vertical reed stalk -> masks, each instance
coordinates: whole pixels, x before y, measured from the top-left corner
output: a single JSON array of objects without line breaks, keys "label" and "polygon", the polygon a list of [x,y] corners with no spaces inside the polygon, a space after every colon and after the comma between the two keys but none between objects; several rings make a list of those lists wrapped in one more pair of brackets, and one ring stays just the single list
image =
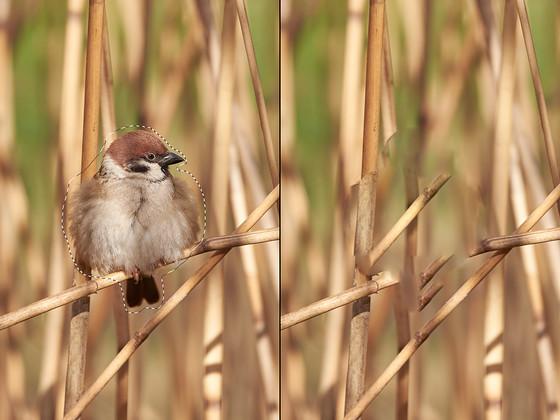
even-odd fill
[{"label": "vertical reed stalk", "polygon": [[[537,256],[534,245],[525,246],[520,249],[534,321],[537,344],[537,351],[538,359],[546,401],[547,418],[556,420],[560,419],[560,414],[558,410],[558,390],[555,365],[555,358],[550,333],[550,328],[547,324]],[[517,147],[511,146],[512,155],[511,176],[512,191],[511,198],[515,223],[519,223],[526,218],[528,213],[526,192],[521,172]]]},{"label": "vertical reed stalk", "polygon": [[541,79],[531,30],[525,2],[524,0],[516,0],[517,9],[524,39],[534,87],[544,138],[548,162],[554,187],[560,183],[560,174],[558,166],[550,124],[548,117],[548,113]]},{"label": "vertical reed stalk", "polygon": [[[229,152],[232,129],[232,109],[235,73],[236,14],[234,0],[226,0],[224,4],[220,68],[217,87],[216,113],[214,117],[213,151],[211,191],[212,196],[211,216],[215,226],[212,232],[224,234],[227,228],[227,212]],[[222,403],[223,323],[223,284],[224,276],[223,267],[212,272],[207,283],[207,289],[204,331],[204,340],[205,354],[204,358],[205,374],[203,382],[205,401],[205,419],[217,419],[222,417]]]},{"label": "vertical reed stalk", "polygon": [[160,105],[152,109],[153,120],[152,125],[162,132],[167,132],[180,103],[180,99],[184,89],[184,84],[188,79],[191,68],[195,58],[200,52],[200,43],[194,32],[200,29],[196,27],[186,34],[183,45],[172,66],[162,88],[161,94],[158,99]]},{"label": "vertical reed stalk", "polygon": [[[494,134],[494,152],[491,205],[491,213],[489,230],[494,231],[501,235],[506,234],[508,214],[509,169],[510,143],[512,128],[513,99],[515,80],[515,56],[516,12],[513,0],[506,0],[505,5],[502,45],[502,55],[500,71],[497,87],[496,116]],[[486,419],[499,419],[502,415],[503,398],[504,326],[504,271],[503,266],[489,275],[486,306],[484,338],[485,358],[484,357],[485,373],[484,380],[485,412]]]},{"label": "vertical reed stalk", "polygon": [[266,153],[273,186],[277,186],[279,179],[278,168],[276,162],[275,149],[273,143],[263,91],[251,34],[249,24],[246,8],[244,0],[236,0],[237,12],[238,15],[246,51],[258,109],[264,140]]},{"label": "vertical reed stalk", "polygon": [[[417,218],[406,228],[405,239],[404,268],[402,281],[396,287],[396,292],[394,296],[394,308],[397,331],[397,348],[399,352],[410,341],[410,322],[408,309],[411,305],[410,298],[415,295],[418,289],[415,283],[414,264],[417,247]],[[401,420],[405,420],[408,418],[409,404],[409,380],[410,372],[409,365],[407,362],[399,372],[397,378],[396,419]],[[418,183],[416,173],[414,169],[415,159],[409,159],[409,168],[405,168],[405,180],[406,200],[407,208],[412,204],[418,195]]]},{"label": "vertical reed stalk", "polygon": [[[82,17],[85,0],[69,0],[68,4],[62,75],[62,84],[60,114],[60,125],[58,151],[59,170],[57,176],[57,205],[54,210],[52,227],[54,231],[52,238],[50,262],[48,276],[48,294],[52,295],[63,290],[67,280],[71,275],[70,261],[67,254],[66,245],[60,232],[60,204],[64,195],[67,181],[79,171],[79,162],[74,158],[79,147],[79,143],[75,134],[79,129],[83,113],[80,101],[80,76],[82,71],[83,49],[82,45],[83,33]],[[60,386],[61,358],[65,317],[65,311],[61,309],[49,312],[46,316],[46,321],[39,387],[40,409],[40,417],[44,419],[61,417],[64,407],[59,407],[57,395]]]},{"label": "vertical reed stalk", "polygon": [[[96,171],[96,166],[94,160],[97,153],[99,126],[99,115],[101,68],[103,23],[104,19],[104,0],[90,0],[89,7],[85,95],[85,103],[82,150],[82,171],[81,181],[84,182],[92,177]],[[70,335],[67,376],[66,381],[65,412],[71,409],[82,395],[84,387],[87,340],[87,328],[89,317],[89,297],[78,299],[72,306],[72,317],[70,323]],[[76,275],[76,283],[80,284],[88,281],[80,275]]]},{"label": "vertical reed stalk", "polygon": [[[336,310],[326,313],[325,333],[323,340],[323,347],[324,351],[319,385],[321,418],[338,418],[344,409],[339,409],[337,398],[340,388],[341,364],[346,313],[342,310]],[[350,261],[347,257],[350,239],[344,230],[344,214],[343,203],[339,202],[334,212],[333,229],[333,235],[329,267],[328,292],[330,296],[343,291],[349,274],[347,261]],[[339,174],[339,189],[342,189],[342,176]]]},{"label": "vertical reed stalk", "polygon": [[[245,180],[251,180],[245,187],[251,192],[249,193],[251,207],[255,206],[265,198],[266,192],[264,182],[259,174],[258,162],[247,150],[243,150],[245,146],[241,140],[239,121],[234,121],[234,127],[237,127],[237,133],[234,137],[239,154],[240,163],[243,174]],[[267,243],[264,250],[267,261],[266,267],[269,274],[268,278],[270,279],[269,287],[273,290],[277,303],[279,300],[279,266],[280,262],[278,257],[279,246],[278,242]],[[278,216],[273,213],[266,213],[260,221],[261,228],[270,228],[278,225]]]},{"label": "vertical reed stalk", "polygon": [[[274,420],[279,418],[278,408],[279,404],[277,367],[275,362],[271,339],[266,327],[259,272],[254,247],[241,247],[240,252],[252,311],[260,373],[265,395],[265,408],[268,420]],[[230,184],[232,208],[236,225],[240,224],[247,216],[246,195],[242,181],[238,153],[235,147],[231,147],[231,157]]]},{"label": "vertical reed stalk", "polygon": [[346,36],[344,48],[344,64],[342,76],[342,87],[340,117],[339,149],[341,164],[341,175],[343,188],[347,196],[352,185],[359,182],[360,176],[359,158],[360,148],[360,114],[362,110],[360,95],[362,91],[363,44],[364,30],[363,16],[366,4],[366,0],[348,0],[348,15],[346,25]]},{"label": "vertical reed stalk", "polygon": [[[0,1],[0,122],[0,179],[0,189],[3,193],[3,198],[0,202],[0,242],[2,246],[0,253],[0,311],[4,313],[9,311],[9,304],[13,299],[9,292],[15,289],[18,232],[26,212],[22,212],[23,187],[13,161],[15,135],[14,94],[14,82],[13,65],[14,55],[11,44],[10,23],[12,15],[12,5],[10,0]],[[16,406],[22,404],[21,388],[16,382],[21,382],[25,372],[21,371],[22,364],[18,362],[14,336],[3,334],[0,338],[0,369],[4,378],[16,378],[12,381],[6,380],[0,381],[0,417],[13,418],[17,417]]]},{"label": "vertical reed stalk", "polygon": [[[384,16],[384,10],[385,4],[383,0],[370,0],[367,59],[363,147],[362,152],[362,176],[359,189],[355,247],[356,263],[354,284],[359,285],[367,283],[367,277],[365,269],[370,267],[364,262],[367,258],[367,253],[373,249],[373,239],[375,208],[375,195],[377,172],[377,160],[380,126],[379,128],[381,86]],[[370,297],[364,297],[353,304],[350,332],[350,341],[346,390],[345,412],[349,411],[361,397],[364,389],[367,343],[367,333],[369,321]]]},{"label": "vertical reed stalk", "polygon": [[[328,294],[332,295],[343,290],[347,281],[350,258],[349,252],[351,239],[350,233],[344,229],[346,218],[350,211],[349,207],[350,186],[359,179],[359,154],[360,99],[362,74],[364,25],[362,19],[366,4],[365,0],[348,0],[342,82],[338,154],[337,204],[333,215],[333,235],[328,276]],[[338,396],[342,390],[340,377],[342,372],[340,360],[342,359],[344,325],[346,316],[345,311],[330,311],[326,316],[324,340],[324,350],[319,387],[321,416],[325,418],[337,418],[345,408],[340,406]]]},{"label": "vertical reed stalk", "polygon": [[[100,94],[100,102],[102,130],[104,139],[110,133],[117,129],[113,92],[112,64],[110,49],[106,7],[104,7],[103,41],[101,83]],[[128,314],[123,307],[121,292],[120,288],[114,287],[112,291],[113,311],[115,319],[116,335],[116,349],[118,353],[130,339],[129,324]],[[128,416],[128,387],[129,375],[128,362],[118,371],[116,382],[115,415],[115,419],[126,419]],[[107,139],[107,149],[114,138],[114,137]]]},{"label": "vertical reed stalk", "polygon": [[[531,186],[530,191],[532,198],[532,202],[539,202],[543,200],[546,195],[544,182],[541,177],[539,164],[529,147],[528,139],[522,136],[522,130],[519,126],[519,120],[516,119],[516,145],[519,150],[519,154],[524,174],[527,179],[527,183]],[[546,252],[547,265],[553,279],[560,279],[560,267],[557,263],[557,255],[560,255],[560,243],[556,241],[554,242],[549,242],[544,245]],[[546,229],[550,229],[557,226],[557,218],[555,213],[548,213],[543,218],[541,222],[542,227]],[[551,293],[555,295],[557,299],[560,297],[560,281],[553,281]]]}]

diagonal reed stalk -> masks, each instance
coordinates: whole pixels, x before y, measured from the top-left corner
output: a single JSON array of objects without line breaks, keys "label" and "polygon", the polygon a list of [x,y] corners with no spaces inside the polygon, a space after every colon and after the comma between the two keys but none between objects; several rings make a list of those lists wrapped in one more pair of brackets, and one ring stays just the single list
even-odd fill
[{"label": "diagonal reed stalk", "polygon": [[286,314],[281,317],[280,328],[282,330],[289,328],[295,325],[353,302],[363,297],[373,294],[398,283],[398,279],[394,278],[389,272],[381,272],[373,279],[362,285],[353,287],[342,292],[335,294],[292,312]]},{"label": "diagonal reed stalk", "polygon": [[[76,419],[123,365],[127,362],[132,355],[147,338],[202,280],[227,254],[231,248],[227,248],[216,252],[205,261],[202,265],[169,299],[145,324],[134,333],[132,338],[110,363],[101,375],[97,378],[71,410],[65,414],[64,420]],[[243,223],[238,226],[233,233],[243,233],[249,231],[257,222],[277,201],[279,197],[279,187],[276,186],[259,206],[253,210]]]},{"label": "diagonal reed stalk", "polygon": [[487,238],[481,241],[481,244],[470,252],[471,257],[484,253],[498,250],[542,243],[560,240],[560,228],[552,228],[520,234],[506,235]]},{"label": "diagonal reed stalk", "polygon": [[438,271],[452,258],[453,254],[447,254],[440,257],[435,260],[424,270],[420,273],[419,278],[419,288],[421,289],[426,286]]},{"label": "diagonal reed stalk", "polygon": [[[356,300],[359,297],[367,296],[383,288],[397,283],[397,280],[389,279],[383,282],[383,287],[375,283],[379,283],[379,278],[374,281],[369,281],[363,285],[357,286],[344,292],[340,295],[335,295],[291,313],[283,315],[281,319],[281,329],[284,329],[310,318],[318,315],[324,312],[321,308],[330,308],[325,310],[327,311]],[[449,179],[450,175],[440,175],[431,183],[424,190],[411,204],[405,212],[376,246],[377,252],[373,261],[375,263],[385,253],[398,237],[416,218],[419,213],[431,199]],[[437,261],[429,267],[434,272],[438,270],[450,257],[446,257],[443,261]],[[338,305],[336,302],[343,302]]]},{"label": "diagonal reed stalk", "polygon": [[[391,362],[370,388],[366,392],[354,408],[345,415],[344,420],[357,419],[394,376],[434,331],[465,299],[507,255],[511,249],[506,249],[495,252],[457,291],[423,326]],[[560,198],[560,186],[557,186],[546,198],[527,218],[513,233],[524,233],[529,231]]]},{"label": "diagonal reed stalk", "polygon": [[[87,296],[105,288],[116,285],[116,283],[127,279],[125,272],[116,272],[108,275],[103,278],[94,280],[81,285],[76,285],[66,290],[38,301],[12,312],[0,316],[0,330],[8,328],[14,325],[72,302],[82,297]],[[270,241],[275,241],[279,239],[279,228],[271,229],[246,233],[240,233],[218,237],[208,238],[198,245],[189,248],[184,251],[181,260],[197,255],[208,252],[221,250],[241,246],[262,243]],[[170,260],[165,265],[177,263]]]},{"label": "diagonal reed stalk", "polygon": [[441,188],[450,179],[450,175],[440,175],[429,184],[391,228],[367,256],[364,260],[367,263],[365,272],[369,273],[373,273],[374,265],[384,254],[399,236],[416,217],[418,214]]},{"label": "diagonal reed stalk", "polygon": [[[82,149],[82,168],[81,183],[92,178],[96,171],[96,165],[90,163],[96,159],[99,129],[100,90],[102,51],[103,25],[104,19],[104,0],[90,0],[89,7],[86,67],[84,118]],[[81,396],[84,388],[87,341],[87,329],[89,317],[89,297],[84,297],[74,302],[72,306],[72,316],[70,322],[70,330],[68,364],[66,379],[65,404],[64,411],[68,412]],[[83,285],[87,280],[74,271],[77,285]]]}]

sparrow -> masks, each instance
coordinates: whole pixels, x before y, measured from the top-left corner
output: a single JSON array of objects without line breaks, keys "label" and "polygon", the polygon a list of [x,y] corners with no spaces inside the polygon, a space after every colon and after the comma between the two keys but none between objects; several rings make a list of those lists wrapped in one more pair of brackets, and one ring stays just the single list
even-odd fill
[{"label": "sparrow", "polygon": [[160,139],[146,131],[139,130],[127,133],[116,139],[107,150],[103,158],[100,168],[93,178],[84,182],[69,199],[69,230],[75,245],[77,263],[85,269],[94,269],[101,275],[123,270],[130,278],[126,280],[126,300],[129,307],[139,306],[144,298],[149,305],[160,301],[159,292],[152,274],[159,266],[180,259],[184,249],[196,242],[200,231],[199,216],[200,207],[194,194],[185,182],[169,174],[169,166],[184,161],[181,157],[169,151]]}]

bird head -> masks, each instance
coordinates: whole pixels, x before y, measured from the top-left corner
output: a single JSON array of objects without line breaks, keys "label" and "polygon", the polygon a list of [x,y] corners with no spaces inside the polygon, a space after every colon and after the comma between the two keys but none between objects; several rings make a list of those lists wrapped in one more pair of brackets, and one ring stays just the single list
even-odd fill
[{"label": "bird head", "polygon": [[125,134],[115,140],[108,149],[104,157],[102,164],[102,171],[107,175],[119,178],[136,178],[153,182],[159,182],[169,177],[169,166],[184,161],[184,159],[174,153],[170,152],[160,140],[154,135],[145,131],[134,131]]}]

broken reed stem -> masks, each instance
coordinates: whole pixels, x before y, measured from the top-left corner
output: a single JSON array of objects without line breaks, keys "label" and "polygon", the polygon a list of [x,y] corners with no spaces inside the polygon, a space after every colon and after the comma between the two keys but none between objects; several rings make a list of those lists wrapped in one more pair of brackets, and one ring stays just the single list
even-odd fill
[{"label": "broken reed stem", "polygon": [[[201,281],[225,256],[231,248],[227,248],[216,252],[205,261],[202,265],[169,299],[145,324],[134,333],[133,337],[109,364],[103,372],[95,381],[71,410],[65,415],[64,420],[76,419],[95,397],[105,386],[115,374],[129,359],[132,355],[154,330],[185,298]],[[257,222],[277,201],[279,197],[279,189],[277,185],[265,199],[245,220],[233,233],[244,233],[253,227]]]},{"label": "broken reed stem", "polygon": [[469,255],[472,257],[486,252],[522,246],[542,243],[560,240],[560,228],[552,228],[520,234],[516,234],[493,237],[482,240],[480,246],[472,250]]},{"label": "broken reed stem", "polygon": [[255,52],[252,38],[245,4],[244,0],[235,0],[237,8],[237,12],[244,42],[252,81],[256,99],[259,116],[264,139],[264,144],[273,186],[279,185],[279,176],[272,136],[268,118],[267,109]]},{"label": "broken reed stem", "polygon": [[552,179],[554,186],[557,186],[560,182],[560,176],[549,119],[547,109],[542,81],[540,76],[537,58],[531,30],[525,0],[516,0],[517,10],[522,30],[530,68],[535,92],[544,139],[547,156]]},{"label": "broken reed stem", "polygon": [[384,237],[367,256],[367,262],[363,262],[368,265],[364,272],[368,273],[372,273],[374,264],[378,261],[398,237],[416,217],[419,213],[433,197],[450,178],[450,175],[445,174],[439,176],[427,186],[419,196],[392,227]]},{"label": "broken reed stem", "polygon": [[[367,283],[367,276],[360,261],[374,248],[373,235],[374,227],[379,131],[383,42],[383,24],[385,4],[383,0],[370,0],[367,53],[364,123],[362,151],[362,165],[358,196],[358,205],[355,240],[355,257],[356,265],[354,281],[355,286]],[[369,321],[370,300],[369,296],[358,300],[353,304],[350,328],[350,337],[345,402],[345,413],[354,406],[363,393],[364,389],[366,359],[368,338],[367,333]]]},{"label": "broken reed stem", "polygon": [[396,118],[395,97],[394,93],[393,74],[390,40],[386,8],[384,14],[384,26],[383,49],[383,74],[381,88],[381,115],[383,126],[383,143],[385,146],[388,142],[398,130]]},{"label": "broken reed stem", "polygon": [[[496,252],[490,257],[485,262],[434,315],[431,319],[427,321],[421,329],[416,332],[414,336],[398,355],[394,359],[368,390],[352,410],[345,415],[344,420],[357,419],[394,376],[426,340],[430,335],[448,316],[498,264],[508,253],[511,249],[505,249]],[[515,231],[514,233],[524,233],[531,229],[542,217],[560,198],[560,186],[557,186]]]},{"label": "broken reed stem", "polygon": [[443,280],[426,288],[425,287],[444,264],[451,258],[453,254],[449,254],[440,257],[431,263],[419,276],[419,288],[420,290],[417,297],[417,311],[419,312],[423,310],[443,287],[444,283]]},{"label": "broken reed stem", "polygon": [[353,302],[363,297],[376,293],[381,290],[397,284],[399,280],[395,278],[388,272],[381,272],[378,276],[364,284],[359,286],[355,286],[349,289],[318,301],[293,312],[283,315],[280,322],[280,329],[283,330],[322,314],[326,313],[335,309]]},{"label": "broken reed stem", "polygon": [[[81,182],[91,179],[96,171],[95,158],[97,154],[100,100],[100,90],[104,9],[104,0],[90,0],[89,7],[86,66],[83,137],[82,144],[82,166]],[[89,297],[83,297],[73,303],[70,324],[68,363],[66,382],[64,411],[68,412],[82,395],[84,387],[87,344],[87,329],[89,318]],[[86,278],[74,271],[76,284],[80,285],[87,282]]]},{"label": "broken reed stem", "polygon": [[[40,300],[17,310],[0,316],[0,330],[5,329],[31,318],[37,316],[74,301],[82,297],[87,296],[105,288],[112,286],[119,282],[126,280],[128,277],[124,272],[116,272],[95,280],[89,281],[84,284],[74,286],[64,291]],[[270,229],[246,233],[241,233],[212,238],[205,239],[200,245],[186,249],[183,253],[181,260],[193,256],[212,251],[222,250],[245,245],[255,244],[277,240],[279,239],[279,228]],[[165,265],[172,264],[176,262],[170,262]]]},{"label": "broken reed stem", "polygon": [[440,257],[433,261],[424,271],[420,273],[419,278],[419,286],[421,290],[426,285],[433,277],[449,260],[454,254],[448,254]]},{"label": "broken reed stem", "polygon": [[443,288],[444,282],[440,281],[431,285],[424,290],[421,291],[417,298],[417,304],[418,302],[417,311],[419,312],[423,310],[431,301],[435,295]]}]

